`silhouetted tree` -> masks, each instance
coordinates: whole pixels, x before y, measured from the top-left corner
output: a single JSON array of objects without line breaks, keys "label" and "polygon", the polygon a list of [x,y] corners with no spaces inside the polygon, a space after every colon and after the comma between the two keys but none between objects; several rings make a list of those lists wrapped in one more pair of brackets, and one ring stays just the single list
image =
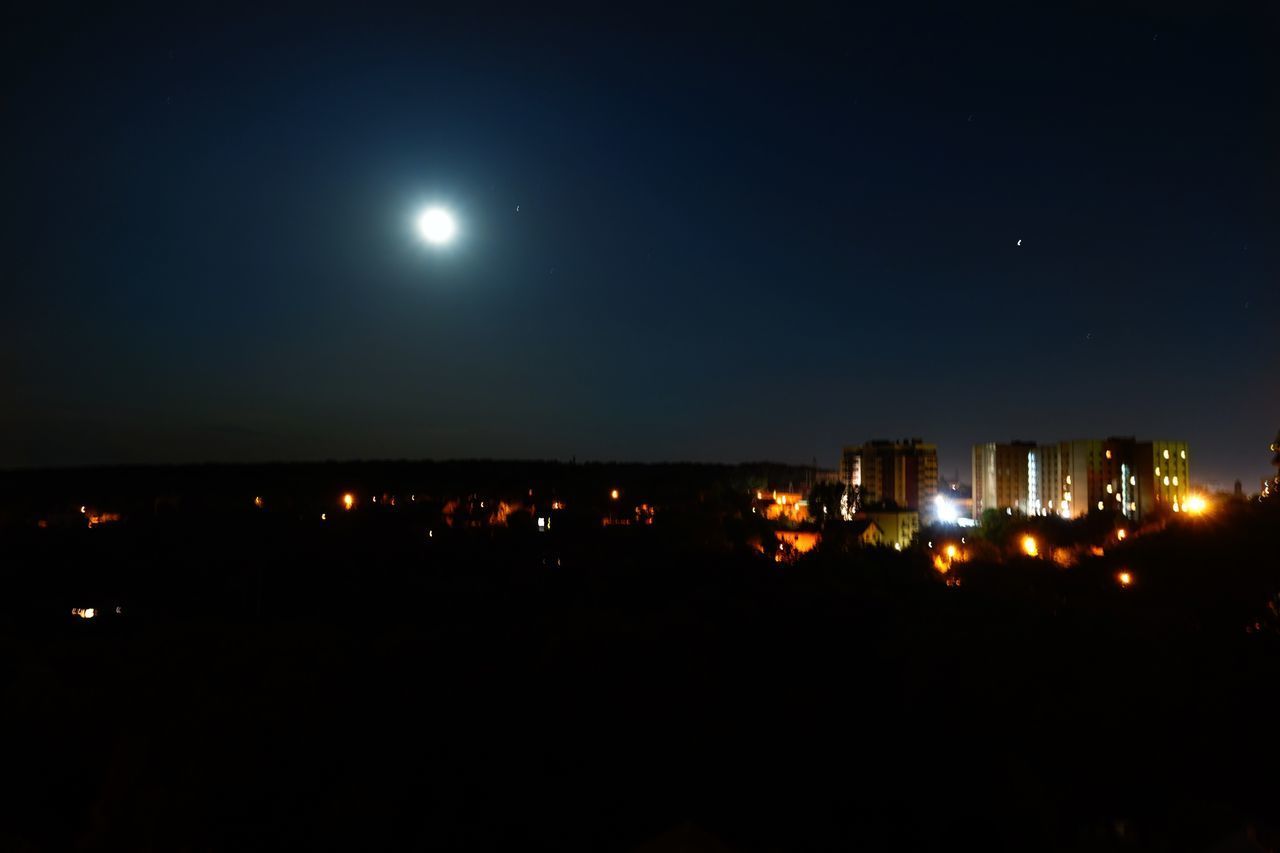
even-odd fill
[{"label": "silhouetted tree", "polygon": [[813,520],[819,524],[824,525],[841,520],[841,501],[848,487],[838,481],[834,483],[819,483],[814,485],[808,497],[809,513]]}]

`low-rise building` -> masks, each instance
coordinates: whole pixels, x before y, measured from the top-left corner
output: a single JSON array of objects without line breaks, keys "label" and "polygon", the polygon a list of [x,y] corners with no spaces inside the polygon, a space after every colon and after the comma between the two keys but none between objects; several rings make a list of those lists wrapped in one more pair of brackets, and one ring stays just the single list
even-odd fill
[{"label": "low-rise building", "polygon": [[785,520],[795,523],[803,522],[809,519],[808,502],[807,498],[803,493],[772,490],[768,491],[758,490],[756,494],[757,507],[761,508],[765,518],[771,521]]},{"label": "low-rise building", "polygon": [[911,546],[919,533],[920,525],[920,514],[910,510],[877,510],[860,513],[854,517],[855,521],[868,520],[881,530],[880,544],[901,550]]}]

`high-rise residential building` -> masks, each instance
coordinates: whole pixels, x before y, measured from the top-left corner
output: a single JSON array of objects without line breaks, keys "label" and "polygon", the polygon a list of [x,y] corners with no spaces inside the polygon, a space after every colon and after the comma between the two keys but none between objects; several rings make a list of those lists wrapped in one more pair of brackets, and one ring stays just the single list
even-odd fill
[{"label": "high-rise residential building", "polygon": [[1137,518],[1161,510],[1181,511],[1191,494],[1189,468],[1188,448],[1185,442],[1166,441],[1134,442],[1133,472],[1128,483],[1134,487],[1133,496],[1137,503],[1133,517]]},{"label": "high-rise residential building", "polygon": [[1038,482],[1034,451],[1037,446],[1032,442],[1014,441],[1008,444],[990,443],[975,445],[973,449],[973,514],[978,519],[986,509],[1011,510],[1024,514],[1035,514],[1034,502],[1038,495]]},{"label": "high-rise residential building", "polygon": [[858,487],[861,506],[893,505],[900,509],[917,511],[926,522],[932,520],[936,504],[938,474],[936,445],[924,443],[919,437],[899,441],[875,440],[856,446],[845,447],[841,457],[840,476],[845,485]]},{"label": "high-rise residential building", "polygon": [[[1139,441],[1131,437],[1114,437],[1103,440],[1076,440],[1033,446],[1020,442],[974,446],[975,516],[988,508],[1038,515],[1054,514],[1074,518],[1096,511],[1114,510],[1135,521],[1157,512],[1180,512],[1191,494],[1187,443],[1172,441]],[[1025,457],[1025,485],[1013,482],[1017,476],[1013,470],[1020,453]],[[978,492],[981,484],[984,500],[979,509]],[[1025,503],[1018,500],[1025,493]]]}]

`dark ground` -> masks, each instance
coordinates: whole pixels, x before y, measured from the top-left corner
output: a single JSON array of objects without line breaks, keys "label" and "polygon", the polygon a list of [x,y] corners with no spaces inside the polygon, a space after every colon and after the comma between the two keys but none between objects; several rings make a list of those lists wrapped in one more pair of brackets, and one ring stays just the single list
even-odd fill
[{"label": "dark ground", "polygon": [[[544,536],[526,528],[458,530],[440,526],[438,502],[409,510],[334,512],[323,526],[295,495],[288,511],[213,510],[192,500],[156,503],[116,524],[85,530],[53,512],[44,530],[26,523],[13,479],[0,553],[6,588],[0,608],[0,686],[7,728],[1,850],[490,849],[618,850],[679,848],[679,839],[739,851],[868,849],[1208,850],[1238,832],[1261,832],[1261,850],[1280,821],[1280,626],[1266,606],[1280,590],[1280,518],[1266,505],[1227,507],[1196,524],[1171,525],[1066,571],[1040,559],[960,566],[961,587],[947,586],[922,554],[824,552],[783,568],[749,549],[731,483],[670,494],[653,527],[603,529],[587,522],[595,481],[566,488],[583,512]],[[90,621],[70,618],[69,608],[92,604],[107,612]],[[1121,564],[1137,578],[1128,590],[1113,581]],[[601,484],[621,474],[594,470]]]}]

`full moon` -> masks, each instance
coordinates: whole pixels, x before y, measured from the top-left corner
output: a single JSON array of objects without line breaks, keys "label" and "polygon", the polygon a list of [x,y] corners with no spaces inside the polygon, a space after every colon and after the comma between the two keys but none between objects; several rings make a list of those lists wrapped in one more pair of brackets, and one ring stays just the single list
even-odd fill
[{"label": "full moon", "polygon": [[417,227],[422,237],[429,243],[435,245],[443,245],[449,243],[456,234],[456,225],[454,219],[448,211],[439,207],[431,207],[419,215],[417,222]]}]

